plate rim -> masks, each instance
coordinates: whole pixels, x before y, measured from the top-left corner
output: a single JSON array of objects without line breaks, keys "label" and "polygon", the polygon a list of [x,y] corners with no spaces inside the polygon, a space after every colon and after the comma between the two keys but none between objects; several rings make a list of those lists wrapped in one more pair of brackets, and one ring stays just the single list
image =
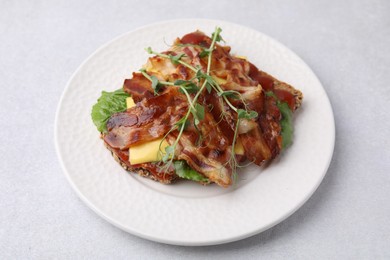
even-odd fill
[{"label": "plate rim", "polygon": [[[262,32],[247,26],[223,20],[199,18],[189,18],[185,19],[173,19],[160,21],[137,27],[133,30],[128,31],[117,36],[103,44],[95,50],[81,63],[73,73],[67,82],[63,90],[56,109],[54,124],[54,139],[56,154],[62,170],[68,182],[81,200],[93,211],[98,215],[114,226],[136,236],[149,240],[161,243],[173,245],[190,246],[202,246],[224,244],[244,239],[260,233],[284,221],[293,214],[309,200],[322,182],[328,170],[333,158],[334,153],[336,132],[334,113],[331,103],[325,89],[317,76],[304,60],[288,47],[283,44],[276,39]],[[304,69],[309,71],[321,87],[324,92],[330,111],[331,118],[329,127],[329,131],[332,141],[330,154],[320,177],[310,191],[302,201],[296,205],[296,207],[271,223],[270,224],[238,236],[234,236],[226,239],[201,241],[195,242],[181,241],[173,239],[156,237],[136,231],[125,226],[105,214],[96,207],[77,187],[67,170],[61,155],[58,139],[58,124],[60,111],[65,97],[68,92],[73,80],[83,67],[98,53],[105,48],[123,37],[144,29],[164,24],[186,22],[191,21],[200,21],[214,24],[223,23],[249,30],[254,33],[264,36],[280,46],[290,51],[290,54],[300,61],[304,67]]]}]

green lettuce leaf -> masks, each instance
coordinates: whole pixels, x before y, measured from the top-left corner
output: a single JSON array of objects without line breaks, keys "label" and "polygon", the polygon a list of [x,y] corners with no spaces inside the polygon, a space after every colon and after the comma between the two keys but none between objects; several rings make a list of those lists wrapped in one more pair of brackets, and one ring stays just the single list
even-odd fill
[{"label": "green lettuce leaf", "polygon": [[282,148],[284,149],[291,145],[292,144],[293,134],[293,125],[292,112],[287,103],[285,102],[277,102],[277,105],[282,115],[282,118],[280,122],[282,130],[281,129],[282,143]]},{"label": "green lettuce leaf", "polygon": [[188,165],[185,161],[181,160],[177,160],[179,161],[174,161],[174,165],[176,172],[177,175],[182,178],[191,180],[199,182],[209,183],[209,179],[201,174],[194,170],[190,167]]},{"label": "green lettuce leaf", "polygon": [[130,96],[129,94],[123,91],[123,89],[118,89],[117,91],[111,92],[102,91],[102,93],[96,104],[92,108],[91,116],[93,121],[97,128],[101,132],[107,132],[106,124],[111,115],[118,112],[122,112],[126,110],[126,98]]}]

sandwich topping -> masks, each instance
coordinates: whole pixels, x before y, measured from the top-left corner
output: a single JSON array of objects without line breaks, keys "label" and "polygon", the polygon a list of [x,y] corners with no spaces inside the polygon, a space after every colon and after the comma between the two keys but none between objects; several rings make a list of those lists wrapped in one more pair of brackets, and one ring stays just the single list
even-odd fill
[{"label": "sandwich topping", "polygon": [[232,186],[238,175],[238,169],[250,163],[260,165],[273,159],[292,143],[293,130],[292,113],[301,105],[302,92],[260,70],[245,58],[231,55],[229,46],[222,44],[221,29],[217,28],[210,37],[199,31],[195,31],[175,40],[172,46],[166,52],[157,52],[150,48],[145,49],[151,56],[139,72],[134,72],[131,78],[125,80],[122,89],[112,92],[104,92],[92,109],[92,119],[100,132],[106,146],[112,153],[114,157],[124,168],[163,183],[169,183],[178,179],[189,179],[203,184],[214,183],[224,187]]}]

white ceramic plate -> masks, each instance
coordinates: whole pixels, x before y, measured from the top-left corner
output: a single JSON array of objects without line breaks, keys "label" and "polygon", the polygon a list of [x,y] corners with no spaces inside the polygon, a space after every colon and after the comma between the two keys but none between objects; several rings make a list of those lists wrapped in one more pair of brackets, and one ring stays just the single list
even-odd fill
[{"label": "white ceramic plate", "polygon": [[[81,199],[99,215],[114,225],[137,236],[160,242],[181,245],[208,245],[224,243],[245,238],[265,230],[282,221],[298,209],[314,192],[322,180],[328,168],[333,152],[335,131],[333,114],[328,98],[320,82],[308,66],[290,50],[268,36],[251,29],[227,22],[207,20],[183,20],[165,22],[148,26],[118,37],[99,49],[81,65],[70,80],[63,94],[56,114],[55,131],[55,140],[58,156],[68,180]],[[291,84],[301,90],[304,94],[303,106],[295,114],[295,133],[293,145],[267,168],[252,166],[242,172],[237,186],[227,189],[214,185],[204,186],[185,181],[170,185],[163,185],[127,172],[121,168],[104,146],[90,117],[91,108],[103,90],[111,91],[122,87],[124,79],[128,78],[145,63],[148,55],[143,48],[150,46],[154,49],[162,51],[177,37],[198,29],[210,35],[217,25],[223,28],[222,36],[232,48],[232,53],[247,56],[254,64],[278,78]]]}]

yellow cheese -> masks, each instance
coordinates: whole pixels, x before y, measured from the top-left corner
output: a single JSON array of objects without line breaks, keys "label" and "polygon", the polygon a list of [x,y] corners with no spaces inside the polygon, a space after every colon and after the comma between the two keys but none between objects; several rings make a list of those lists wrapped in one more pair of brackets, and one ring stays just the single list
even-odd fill
[{"label": "yellow cheese", "polygon": [[[165,148],[170,145],[165,141],[166,140],[162,141],[162,138],[156,140],[145,143],[135,146],[129,148],[129,160],[131,165],[150,162],[160,161],[161,160],[161,156],[160,149],[161,147],[161,151],[165,151]],[[161,142],[161,146],[160,148],[160,144]]]},{"label": "yellow cheese", "polygon": [[131,98],[133,97],[127,97],[126,100],[126,105],[128,109],[135,106],[135,103],[133,99]]},{"label": "yellow cheese", "polygon": [[235,57],[240,59],[247,60],[247,57],[245,56],[236,55]]},{"label": "yellow cheese", "polygon": [[216,76],[212,76],[213,79],[220,85],[225,84],[227,81],[224,79]]},{"label": "yellow cheese", "polygon": [[241,138],[237,138],[237,139],[234,149],[235,154],[240,155],[244,155],[244,148],[240,139]]}]

